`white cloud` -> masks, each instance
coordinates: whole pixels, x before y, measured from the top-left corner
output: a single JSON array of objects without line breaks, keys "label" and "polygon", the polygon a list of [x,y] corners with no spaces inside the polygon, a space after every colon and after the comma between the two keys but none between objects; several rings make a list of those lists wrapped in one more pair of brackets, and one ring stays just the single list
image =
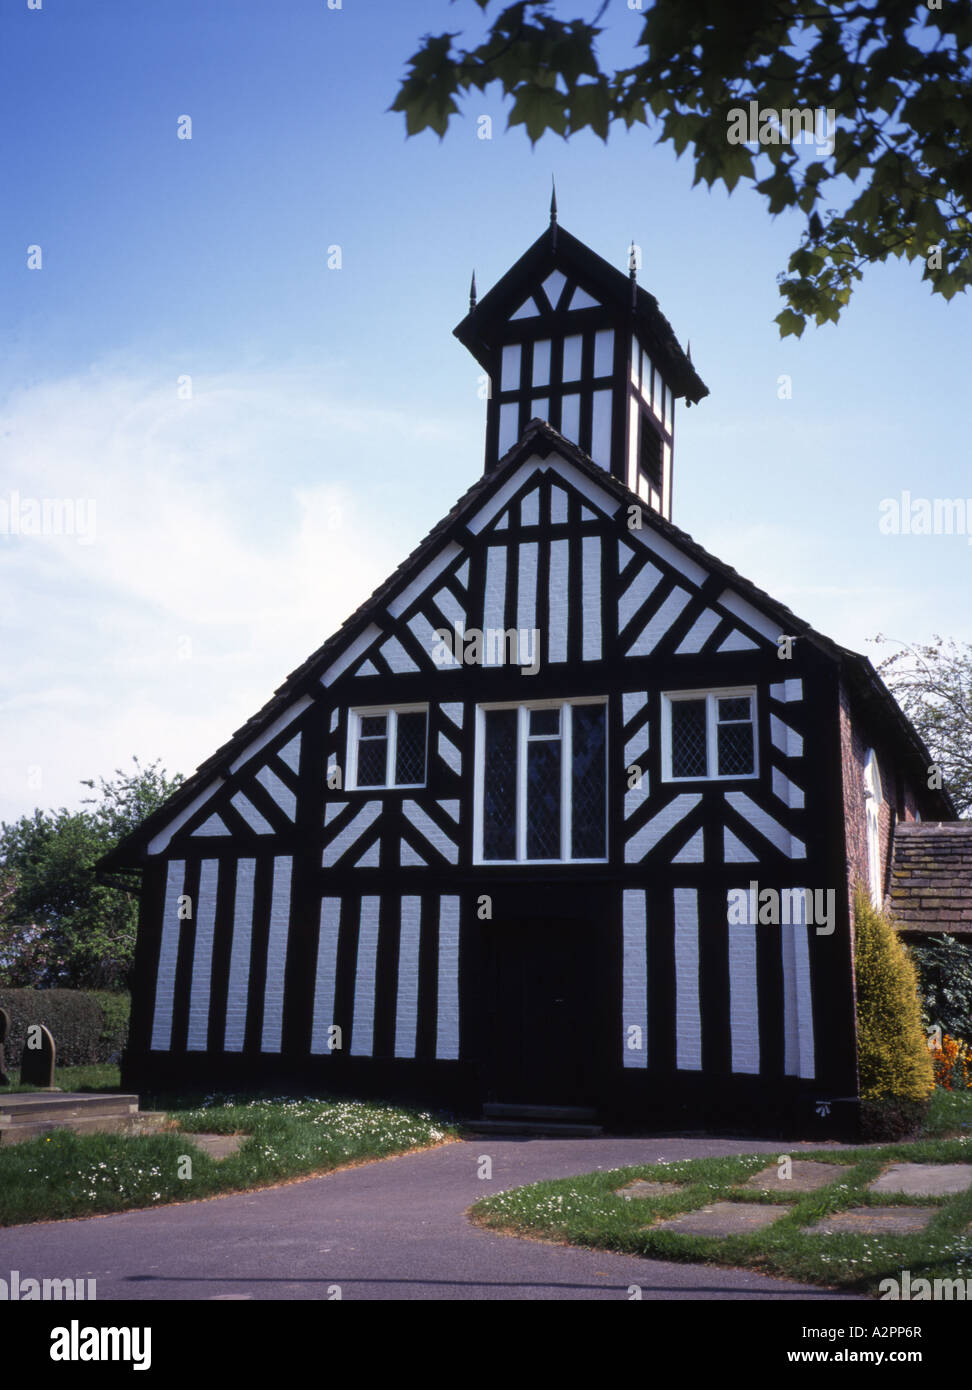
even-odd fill
[{"label": "white cloud", "polygon": [[101,370],[19,391],[0,408],[0,499],[92,499],[97,512],[93,544],[68,535],[0,535],[4,583],[0,605],[4,634],[4,753],[0,759],[0,818],[8,820],[38,805],[77,805],[80,777],[105,775],[136,752],[144,762],[161,755],[169,770],[189,772],[262,704],[290,671],[318,647],[400,562],[419,534],[381,510],[377,490],[366,503],[360,464],[393,438],[404,453],[443,430],[434,422],[409,422],[392,412],[328,405],[312,373],[266,372],[212,379],[189,401],[179,400],[174,379]]}]

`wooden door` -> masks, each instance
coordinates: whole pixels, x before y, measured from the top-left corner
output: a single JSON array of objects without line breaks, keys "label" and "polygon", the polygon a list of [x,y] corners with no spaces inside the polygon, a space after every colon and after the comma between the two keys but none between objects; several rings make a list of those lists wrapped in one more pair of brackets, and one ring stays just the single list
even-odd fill
[{"label": "wooden door", "polygon": [[586,1105],[592,1103],[593,1067],[592,1050],[596,1016],[593,959],[594,929],[591,923],[560,919],[521,919],[490,924],[487,941],[484,1056],[488,1099],[492,1101],[544,1105]]}]

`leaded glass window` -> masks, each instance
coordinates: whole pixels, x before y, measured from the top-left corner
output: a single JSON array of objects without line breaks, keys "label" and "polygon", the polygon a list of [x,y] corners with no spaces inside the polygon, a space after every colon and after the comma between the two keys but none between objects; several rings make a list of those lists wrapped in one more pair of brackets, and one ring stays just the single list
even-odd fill
[{"label": "leaded glass window", "polygon": [[538,706],[515,706],[481,711],[481,784],[478,790],[481,813],[481,857],[483,861],[546,861],[593,860],[606,858],[607,751],[606,744],[606,702],[581,702]]},{"label": "leaded glass window", "polygon": [[516,855],[517,732],[518,712],[514,709],[489,710],[485,714],[485,738],[483,792],[483,858],[488,859],[514,859]]},{"label": "leaded glass window", "polygon": [[348,786],[354,788],[410,786],[424,785],[426,777],[428,712],[425,706],[384,710],[352,711],[348,766],[352,770]]},{"label": "leaded glass window", "polygon": [[561,859],[561,776],[562,754],[560,737],[529,738],[527,749],[527,788],[526,805],[527,859]]},{"label": "leaded glass window", "polygon": [[532,709],[529,711],[530,731],[530,736],[554,736],[560,738],[561,707]]},{"label": "leaded glass window", "polygon": [[667,780],[754,777],[757,773],[757,754],[755,734],[755,693],[751,690],[699,691],[663,695],[664,774]]},{"label": "leaded glass window", "polygon": [[751,774],[754,769],[754,747],[751,696],[719,698],[717,702],[717,724],[718,768],[720,776],[727,776]]},{"label": "leaded glass window", "polygon": [[397,714],[396,760],[395,785],[413,785],[425,783],[427,712],[404,712]]},{"label": "leaded glass window", "polygon": [[706,729],[706,702],[704,698],[699,700],[678,700],[673,702],[671,719],[672,741],[672,773],[674,777],[705,777],[707,772]]},{"label": "leaded glass window", "polygon": [[387,714],[361,717],[358,744],[357,777],[357,786],[380,786],[385,784],[386,778],[388,741],[387,734]]},{"label": "leaded glass window", "polygon": [[572,785],[571,789],[572,839],[571,849],[573,858],[602,858],[606,856],[606,704],[576,705],[572,709]]}]

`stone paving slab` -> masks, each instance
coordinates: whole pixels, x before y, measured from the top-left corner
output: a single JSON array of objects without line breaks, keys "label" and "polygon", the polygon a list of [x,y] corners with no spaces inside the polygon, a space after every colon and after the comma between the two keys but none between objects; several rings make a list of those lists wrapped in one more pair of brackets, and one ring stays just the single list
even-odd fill
[{"label": "stone paving slab", "polygon": [[665,1181],[636,1180],[621,1188],[616,1190],[615,1194],[627,1200],[660,1196],[672,1195],[682,1190],[683,1185],[677,1182]]},{"label": "stone paving slab", "polygon": [[805,1228],[805,1233],[819,1235],[851,1233],[896,1235],[916,1233],[924,1229],[937,1211],[937,1207],[890,1206],[850,1208],[825,1217],[812,1226]]},{"label": "stone paving slab", "polygon": [[190,1133],[186,1132],[182,1136],[190,1143],[203,1150],[213,1159],[219,1161],[235,1154],[248,1136],[243,1134],[226,1135],[218,1134]]},{"label": "stone paving slab", "polygon": [[749,1188],[784,1193],[804,1193],[814,1191],[839,1180],[853,1171],[853,1165],[835,1165],[803,1160],[794,1160],[791,1164],[791,1178],[780,1179],[778,1164],[773,1164],[751,1176],[742,1185]]},{"label": "stone paving slab", "polygon": [[966,1191],[972,1184],[972,1164],[938,1164],[898,1163],[892,1165],[870,1184],[868,1191],[896,1193],[919,1196],[946,1196]]},{"label": "stone paving slab", "polygon": [[773,1223],[787,1213],[788,1208],[764,1204],[720,1201],[706,1207],[655,1223],[644,1229],[653,1231],[669,1229],[680,1233],[721,1238],[737,1234],[746,1234]]}]

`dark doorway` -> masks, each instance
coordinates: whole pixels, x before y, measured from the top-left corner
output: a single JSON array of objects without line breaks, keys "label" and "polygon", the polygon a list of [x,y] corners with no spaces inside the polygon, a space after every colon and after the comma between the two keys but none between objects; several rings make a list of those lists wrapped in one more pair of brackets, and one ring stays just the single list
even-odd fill
[{"label": "dark doorway", "polygon": [[592,923],[576,920],[531,918],[488,923],[485,928],[484,1055],[487,1101],[553,1106],[580,1106],[594,1103],[594,1047],[599,1015],[594,965],[595,928]]}]

